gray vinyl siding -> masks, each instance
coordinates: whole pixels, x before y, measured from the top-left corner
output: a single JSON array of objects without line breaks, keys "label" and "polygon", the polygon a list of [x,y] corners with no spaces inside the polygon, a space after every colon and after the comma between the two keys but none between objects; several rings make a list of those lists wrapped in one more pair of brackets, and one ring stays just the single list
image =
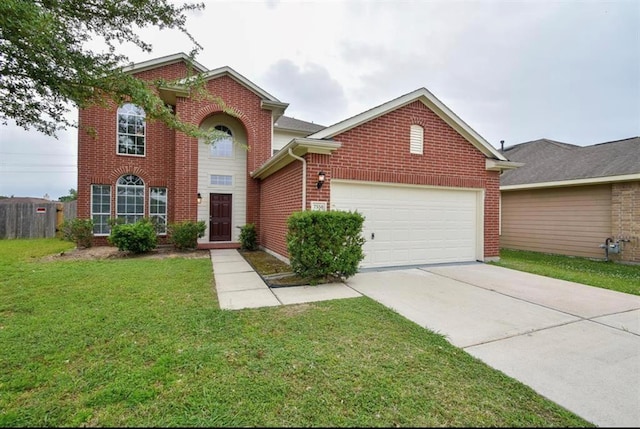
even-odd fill
[{"label": "gray vinyl siding", "polygon": [[529,250],[539,252],[598,258],[604,258],[604,250],[598,247],[611,234],[611,185],[586,186],[535,190],[505,191],[501,192],[501,247],[509,249]]}]

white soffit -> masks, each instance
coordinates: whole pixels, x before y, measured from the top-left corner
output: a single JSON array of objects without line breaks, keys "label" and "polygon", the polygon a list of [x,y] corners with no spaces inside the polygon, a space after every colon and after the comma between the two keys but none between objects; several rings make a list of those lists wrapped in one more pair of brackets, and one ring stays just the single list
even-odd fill
[{"label": "white soffit", "polygon": [[197,62],[184,53],[178,53],[138,63],[123,67],[123,72],[133,73],[137,73],[182,61],[188,64],[192,64],[196,73],[203,73],[208,69]]},{"label": "white soffit", "polygon": [[522,167],[525,163],[510,161],[504,161],[492,159],[486,159],[486,170],[491,171],[499,171],[510,170]]},{"label": "white soffit", "polygon": [[250,173],[251,177],[259,179],[264,179],[274,173],[281,169],[295,160],[289,153],[289,148],[296,156],[301,157],[308,153],[326,154],[330,154],[337,149],[341,147],[341,143],[336,141],[330,141],[305,138],[295,138],[280,150],[255,171]]}]

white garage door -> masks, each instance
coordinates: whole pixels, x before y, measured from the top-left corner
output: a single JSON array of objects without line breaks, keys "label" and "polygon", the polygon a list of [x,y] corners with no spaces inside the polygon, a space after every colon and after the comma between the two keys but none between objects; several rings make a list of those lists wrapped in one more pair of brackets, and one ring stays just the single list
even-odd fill
[{"label": "white garage door", "polygon": [[365,258],[361,264],[361,268],[472,261],[482,259],[481,248],[482,237],[479,233],[481,194],[477,191],[411,186],[385,185],[374,183],[352,182],[333,180],[331,184],[331,209],[357,211],[365,216],[363,234],[366,241],[364,248]]}]

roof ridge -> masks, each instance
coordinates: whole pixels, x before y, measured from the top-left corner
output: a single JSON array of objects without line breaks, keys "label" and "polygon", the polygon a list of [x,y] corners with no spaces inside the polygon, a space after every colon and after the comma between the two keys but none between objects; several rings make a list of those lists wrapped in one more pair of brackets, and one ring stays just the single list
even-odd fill
[{"label": "roof ridge", "polygon": [[575,145],[567,143],[557,141],[546,138],[540,138],[538,139],[532,140],[515,144],[504,149],[505,152],[526,145],[541,142],[546,142],[554,145],[564,149],[572,149],[580,147],[580,146]]},{"label": "roof ridge", "polygon": [[543,140],[554,145],[559,147],[563,149],[571,150],[574,149],[582,147],[580,146],[568,143],[556,141],[554,140],[544,138]]},{"label": "roof ridge", "polygon": [[[622,142],[636,139],[640,139],[640,136],[635,136],[633,137],[632,137],[621,139],[604,142],[594,144],[591,146],[597,146],[609,144],[618,143]],[[590,146],[585,146],[588,147]]]},{"label": "roof ridge", "polygon": [[319,124],[312,121],[309,121],[300,119],[290,116],[286,115],[282,115],[281,118],[287,118],[291,120],[302,122],[309,124],[320,126],[323,126],[324,128],[324,125]]}]

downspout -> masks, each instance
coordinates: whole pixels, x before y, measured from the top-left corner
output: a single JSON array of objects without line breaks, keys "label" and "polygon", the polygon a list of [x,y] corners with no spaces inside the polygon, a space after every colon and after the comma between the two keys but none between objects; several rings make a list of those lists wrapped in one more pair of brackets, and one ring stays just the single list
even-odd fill
[{"label": "downspout", "polygon": [[288,151],[289,155],[298,160],[302,162],[303,169],[302,178],[302,211],[306,211],[306,169],[307,171],[306,164],[306,160],[303,158],[298,156],[293,153],[291,148],[289,148]]}]

